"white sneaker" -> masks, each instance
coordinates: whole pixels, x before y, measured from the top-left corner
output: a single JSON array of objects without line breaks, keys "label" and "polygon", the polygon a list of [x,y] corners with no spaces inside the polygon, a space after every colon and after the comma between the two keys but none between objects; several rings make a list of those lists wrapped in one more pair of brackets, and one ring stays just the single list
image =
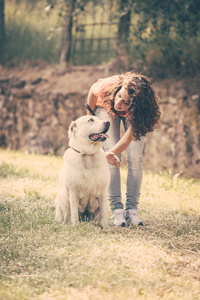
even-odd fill
[{"label": "white sneaker", "polygon": [[115,226],[123,227],[127,226],[126,225],[125,213],[123,209],[117,209],[112,212],[112,216],[113,222]]},{"label": "white sneaker", "polygon": [[133,225],[144,226],[144,222],[139,218],[137,213],[137,209],[130,209],[126,211],[126,220],[128,225],[132,225],[131,224]]}]

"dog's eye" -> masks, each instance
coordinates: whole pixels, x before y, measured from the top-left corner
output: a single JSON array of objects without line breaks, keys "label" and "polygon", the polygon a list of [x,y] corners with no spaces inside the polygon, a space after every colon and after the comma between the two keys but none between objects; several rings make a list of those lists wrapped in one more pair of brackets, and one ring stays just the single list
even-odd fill
[{"label": "dog's eye", "polygon": [[87,121],[89,122],[94,122],[94,120],[92,118]]}]

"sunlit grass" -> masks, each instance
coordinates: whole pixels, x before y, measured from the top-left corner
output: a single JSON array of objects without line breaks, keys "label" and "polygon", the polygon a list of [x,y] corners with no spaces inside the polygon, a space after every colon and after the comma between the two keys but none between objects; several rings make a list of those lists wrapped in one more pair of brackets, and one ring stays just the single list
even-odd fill
[{"label": "sunlit grass", "polygon": [[[58,177],[62,163],[62,157],[36,155],[5,150],[0,150],[0,299],[110,299],[192,299],[199,299],[200,288],[199,284],[200,280],[199,270],[200,264],[199,256],[200,252],[200,182],[192,179],[184,179],[178,174],[172,175],[170,170],[165,173],[155,174],[144,172],[139,214],[147,225],[143,227],[113,228],[109,213],[109,225],[105,230],[91,223],[82,223],[77,226],[61,224],[54,221],[55,210],[54,201],[58,188]],[[126,168],[122,167],[122,189],[125,196],[125,186]]]}]

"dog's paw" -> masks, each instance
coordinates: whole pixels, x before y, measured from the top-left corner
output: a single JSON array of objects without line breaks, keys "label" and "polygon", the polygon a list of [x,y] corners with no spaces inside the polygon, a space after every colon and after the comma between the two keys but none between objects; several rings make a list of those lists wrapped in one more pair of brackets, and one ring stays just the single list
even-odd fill
[{"label": "dog's paw", "polygon": [[55,221],[59,222],[63,222],[64,220],[64,216],[61,208],[60,207],[56,207],[56,210]]},{"label": "dog's paw", "polygon": [[59,222],[63,222],[64,220],[65,219],[61,216],[56,215],[55,217],[55,221]]},{"label": "dog's paw", "polygon": [[107,220],[101,220],[101,224],[103,228],[104,228],[108,226],[108,224]]},{"label": "dog's paw", "polygon": [[79,225],[79,221],[78,220],[76,221],[72,221],[72,225],[74,226],[78,226]]}]

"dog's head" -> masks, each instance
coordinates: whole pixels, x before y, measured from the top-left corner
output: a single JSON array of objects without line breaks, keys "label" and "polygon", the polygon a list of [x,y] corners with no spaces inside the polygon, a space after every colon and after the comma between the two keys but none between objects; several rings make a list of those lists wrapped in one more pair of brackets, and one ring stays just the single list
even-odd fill
[{"label": "dog's head", "polygon": [[108,130],[110,126],[110,122],[103,121],[98,118],[99,117],[91,116],[88,115],[86,116],[81,117],[75,121],[72,122],[70,126],[68,131],[68,135],[70,139],[70,143],[69,144],[70,146],[75,148],[81,152],[87,153],[91,153],[93,147],[93,149],[95,149],[100,147],[99,142],[101,142],[105,141],[108,137],[106,133]]}]

